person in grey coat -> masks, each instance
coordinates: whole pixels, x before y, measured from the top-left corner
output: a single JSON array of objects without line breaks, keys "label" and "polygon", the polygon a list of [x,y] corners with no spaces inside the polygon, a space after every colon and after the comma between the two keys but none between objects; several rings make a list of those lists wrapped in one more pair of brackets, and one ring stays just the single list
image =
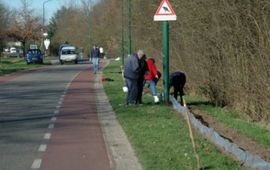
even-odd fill
[{"label": "person in grey coat", "polygon": [[144,56],[144,52],[142,50],[138,50],[137,53],[130,55],[127,59],[125,63],[124,70],[124,76],[128,90],[127,96],[126,99],[126,105],[135,105],[138,95],[138,82],[140,70],[141,69],[140,67],[139,60]]}]

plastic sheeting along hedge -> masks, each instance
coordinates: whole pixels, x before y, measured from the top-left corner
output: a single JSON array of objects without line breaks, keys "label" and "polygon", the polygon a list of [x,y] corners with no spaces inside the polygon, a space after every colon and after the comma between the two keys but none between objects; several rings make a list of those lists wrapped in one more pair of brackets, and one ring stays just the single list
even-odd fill
[{"label": "plastic sheeting along hedge", "polygon": [[225,151],[235,156],[244,166],[256,169],[263,170],[270,170],[270,163],[260,158],[259,156],[251,154],[251,153],[242,149],[238,146],[235,144],[224,138],[217,132],[212,128],[208,127],[204,125],[198,120],[195,118],[193,114],[188,111],[186,113],[186,108],[182,106],[176,101],[174,97],[170,96],[170,99],[173,104],[173,108],[177,110],[181,113],[183,117],[186,117],[185,113],[189,114],[190,119],[192,126],[200,132],[203,136],[207,138],[212,142],[219,147],[223,148],[224,150]]}]

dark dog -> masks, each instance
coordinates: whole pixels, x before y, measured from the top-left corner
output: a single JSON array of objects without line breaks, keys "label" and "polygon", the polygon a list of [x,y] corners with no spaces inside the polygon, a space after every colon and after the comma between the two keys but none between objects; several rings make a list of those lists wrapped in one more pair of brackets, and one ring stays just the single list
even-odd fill
[{"label": "dark dog", "polygon": [[173,93],[176,100],[177,100],[178,94],[180,97],[180,102],[182,106],[184,105],[183,100],[184,93],[183,89],[186,82],[186,75],[182,72],[176,71],[178,72],[174,72],[170,74],[170,89],[172,86],[174,90]]}]

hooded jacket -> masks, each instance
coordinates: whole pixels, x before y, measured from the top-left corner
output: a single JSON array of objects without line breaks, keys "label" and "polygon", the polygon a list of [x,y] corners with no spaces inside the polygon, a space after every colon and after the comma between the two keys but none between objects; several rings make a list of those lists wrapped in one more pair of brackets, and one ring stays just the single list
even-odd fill
[{"label": "hooded jacket", "polygon": [[155,61],[153,58],[149,58],[147,61],[148,71],[145,75],[145,77],[144,75],[145,80],[152,80],[156,78],[156,76],[160,77],[160,74],[156,68]]}]

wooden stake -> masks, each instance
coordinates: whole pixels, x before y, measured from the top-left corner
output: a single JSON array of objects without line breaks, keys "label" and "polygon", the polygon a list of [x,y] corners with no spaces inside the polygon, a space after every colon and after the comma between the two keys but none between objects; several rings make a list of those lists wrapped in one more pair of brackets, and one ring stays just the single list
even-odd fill
[{"label": "wooden stake", "polygon": [[192,144],[193,150],[194,153],[197,161],[197,166],[198,170],[200,170],[200,160],[199,156],[197,152],[195,143],[192,129],[190,121],[189,111],[186,104],[185,100],[183,99],[185,110],[186,118],[189,130],[189,133]]},{"label": "wooden stake", "polygon": [[125,85],[124,71],[124,66],[120,65],[122,66],[120,66],[122,79]]}]

